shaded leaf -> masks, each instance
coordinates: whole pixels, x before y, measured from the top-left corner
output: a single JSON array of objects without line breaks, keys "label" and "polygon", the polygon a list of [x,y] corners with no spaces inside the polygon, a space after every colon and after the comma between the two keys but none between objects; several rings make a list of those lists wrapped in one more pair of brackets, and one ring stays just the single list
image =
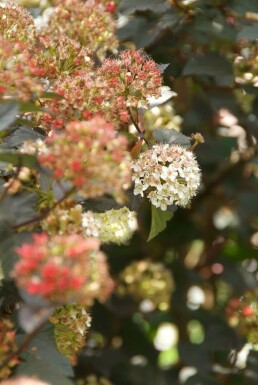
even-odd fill
[{"label": "shaded leaf", "polygon": [[31,129],[32,128],[25,127],[21,127],[15,131],[5,139],[3,145],[1,145],[1,147],[10,148],[19,148],[25,141],[30,140],[37,141],[35,140],[40,139],[44,140],[45,137],[36,131]]},{"label": "shaded leaf", "polygon": [[244,0],[246,1],[240,0],[234,0],[231,5],[231,9],[238,13],[243,14],[244,14],[247,12],[251,12],[258,13],[258,2],[255,0]]},{"label": "shaded leaf", "polygon": [[211,365],[211,360],[209,355],[207,351],[204,347],[203,344],[198,345],[189,343],[179,343],[178,348],[179,354],[181,359],[184,364],[195,367],[201,371],[207,371],[210,369]]},{"label": "shaded leaf", "polygon": [[54,310],[53,306],[47,305],[49,306],[40,307],[40,303],[38,300],[37,306],[32,306],[31,304],[23,303],[20,308],[19,311],[19,324],[23,330],[27,333],[31,333],[33,331],[38,327],[49,319],[52,315]]},{"label": "shaded leaf", "polygon": [[7,279],[14,265],[18,261],[18,256],[15,251],[16,248],[20,246],[25,242],[30,241],[31,237],[31,233],[28,232],[12,233],[10,229],[6,229],[6,224],[1,221],[0,244],[0,261],[4,276]]},{"label": "shaded leaf", "polygon": [[[52,371],[57,375],[64,377],[64,382],[65,384],[65,377],[74,377],[73,369],[69,360],[60,353],[57,349],[54,334],[54,327],[51,323],[47,323],[41,330],[37,336],[30,343],[27,350],[21,355],[25,362],[26,363],[19,365],[17,372],[26,374],[24,370],[28,370],[43,379],[43,368],[45,372]],[[22,341],[25,335],[21,332],[18,336],[18,340]],[[33,366],[34,360],[36,360],[35,364],[38,369],[37,371]],[[58,382],[54,382],[54,384],[58,384]],[[63,384],[61,381],[60,384]]]},{"label": "shaded leaf", "polygon": [[254,23],[253,25],[244,26],[240,32],[239,32],[237,36],[237,40],[245,40],[254,41],[258,39],[258,23]]},{"label": "shaded leaf", "polygon": [[1,217],[5,216],[6,219],[8,216],[8,222],[13,225],[18,225],[30,219],[34,218],[37,214],[34,208],[36,205],[38,198],[37,193],[31,193],[24,191],[14,195],[10,195],[6,196],[0,207],[1,211]]},{"label": "shaded leaf", "polygon": [[138,49],[145,47],[145,48],[154,43],[159,36],[160,32],[156,27],[156,21],[150,20],[142,16],[137,16],[132,19],[129,23],[118,29],[117,33],[120,40],[123,41],[134,40],[137,50]]},{"label": "shaded leaf", "polygon": [[153,131],[153,135],[157,142],[167,144],[177,144],[181,146],[186,148],[190,147],[191,143],[191,138],[186,136],[179,132],[173,129],[160,128]]},{"label": "shaded leaf", "polygon": [[161,232],[166,228],[167,222],[168,221],[172,218],[173,214],[173,213],[167,211],[163,211],[159,208],[158,208],[153,205],[151,205],[151,227],[149,235],[148,240],[149,241],[154,238]]},{"label": "shaded leaf", "polygon": [[19,111],[19,107],[18,104],[14,103],[6,103],[0,105],[0,131],[7,129],[10,125],[10,124],[14,122]]},{"label": "shaded leaf", "polygon": [[208,53],[206,54],[198,55],[191,58],[189,60],[186,64],[183,70],[183,76],[209,76],[213,78],[219,86],[231,86],[234,80],[233,73],[232,64],[223,57],[218,54],[212,53]]},{"label": "shaded leaf", "polygon": [[90,210],[96,212],[100,212],[98,213],[104,212],[108,210],[115,209],[119,209],[123,206],[119,204],[111,197],[109,196],[102,196],[102,197],[94,199],[89,199],[85,200],[82,204],[84,209],[86,210]]},{"label": "shaded leaf", "polygon": [[222,383],[215,380],[210,376],[207,374],[201,373],[197,373],[186,380],[185,385],[219,385]]},{"label": "shaded leaf", "polygon": [[74,385],[74,382],[62,374],[56,367],[53,362],[47,363],[41,358],[36,358],[38,357],[31,354],[30,358],[24,362],[19,365],[15,371],[15,375],[20,375],[35,376],[43,381],[46,381],[50,385],[56,385],[60,384],[65,385]]},{"label": "shaded leaf", "polygon": [[142,12],[147,11],[151,11],[157,13],[162,12],[169,9],[170,7],[168,3],[165,2],[167,1],[161,0],[140,0],[142,1],[136,0],[122,0],[119,5],[119,11],[122,13],[127,14],[131,14],[137,11],[141,11]]}]

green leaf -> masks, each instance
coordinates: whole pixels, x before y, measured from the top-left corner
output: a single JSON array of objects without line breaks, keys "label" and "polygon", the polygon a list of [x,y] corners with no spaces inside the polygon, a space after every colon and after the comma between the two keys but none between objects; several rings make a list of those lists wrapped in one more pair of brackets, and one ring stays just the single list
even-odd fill
[{"label": "green leaf", "polygon": [[60,100],[64,98],[62,95],[52,92],[43,92],[41,96],[45,98],[52,99],[56,99]]},{"label": "green leaf", "polygon": [[151,205],[151,227],[149,235],[148,240],[149,241],[155,237],[166,228],[167,222],[168,221],[172,218],[173,214],[173,213],[167,211],[163,211],[159,208],[158,208],[153,205]]},{"label": "green leaf", "polygon": [[186,148],[190,147],[191,143],[191,138],[186,136],[179,132],[173,129],[160,128],[153,131],[153,137],[158,141],[156,142],[167,144],[177,144],[181,146]]},{"label": "green leaf", "polygon": [[1,104],[0,107],[0,131],[2,131],[6,129],[10,126],[10,124],[14,122],[19,111],[19,107],[18,104],[14,103],[7,103],[5,104]]},{"label": "green leaf", "polygon": [[218,86],[229,86],[233,84],[234,79],[232,66],[230,62],[220,55],[215,53],[209,53],[205,54],[197,55],[189,59],[185,66],[183,70],[183,76],[208,76],[214,78]]},{"label": "green leaf", "polygon": [[35,155],[28,154],[24,154],[14,151],[10,151],[0,150],[0,161],[3,162],[10,164],[9,163],[15,166],[26,167],[30,168],[41,169],[40,165],[39,164]]},{"label": "green leaf", "polygon": [[24,102],[20,103],[20,111],[21,113],[30,112],[39,112],[43,111],[43,108],[41,106],[37,106],[35,103],[31,102]]}]

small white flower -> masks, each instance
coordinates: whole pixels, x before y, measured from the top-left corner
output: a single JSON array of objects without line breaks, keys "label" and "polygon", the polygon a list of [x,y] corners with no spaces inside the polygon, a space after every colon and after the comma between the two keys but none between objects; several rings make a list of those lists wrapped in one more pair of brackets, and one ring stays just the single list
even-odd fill
[{"label": "small white flower", "polygon": [[192,197],[196,195],[201,180],[201,176],[198,164],[193,153],[178,145],[159,144],[154,146],[149,150],[141,154],[138,159],[132,162],[132,178],[135,182],[134,194],[143,196],[143,192],[146,191],[146,195],[154,206],[159,207],[165,211],[169,205],[174,204],[184,207],[188,204]]}]

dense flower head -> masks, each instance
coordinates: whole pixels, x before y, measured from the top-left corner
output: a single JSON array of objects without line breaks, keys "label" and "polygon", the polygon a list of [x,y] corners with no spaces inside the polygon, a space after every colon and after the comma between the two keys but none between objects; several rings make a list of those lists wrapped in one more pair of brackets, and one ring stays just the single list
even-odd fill
[{"label": "dense flower head", "polygon": [[109,82],[105,80],[104,76],[100,76],[96,72],[87,70],[77,70],[70,73],[63,73],[52,85],[52,91],[57,94],[61,95],[61,99],[52,99],[42,100],[45,107],[51,112],[43,114],[41,120],[41,124],[47,132],[53,129],[63,129],[67,121],[74,120],[89,120],[95,115],[102,116],[105,120],[114,124],[119,127],[119,124],[129,121],[129,117],[126,105],[126,100],[124,96],[120,95],[114,87],[110,87]]},{"label": "dense flower head", "polygon": [[173,279],[170,271],[166,269],[164,265],[160,263],[156,263],[146,260],[142,261],[138,261],[134,262],[125,268],[120,275],[120,283],[118,287],[118,293],[123,294],[131,295],[138,301],[150,301],[152,308],[160,308],[160,310],[166,310],[169,308],[171,293],[174,287]]},{"label": "dense flower head", "polygon": [[3,37],[11,42],[15,43],[20,42],[25,44],[30,47],[34,45],[36,41],[37,33],[33,18],[29,12],[24,8],[19,5],[15,2],[11,1],[7,1],[4,6],[0,5],[0,33]]},{"label": "dense flower head", "polygon": [[91,52],[95,52],[102,58],[107,50],[116,50],[118,42],[114,34],[115,30],[115,23],[112,18],[111,13],[107,11],[105,5],[96,0],[89,0],[86,2],[79,0],[64,0],[56,7],[54,12],[50,16],[48,25],[45,30],[46,34],[55,36],[66,35],[70,38],[79,42],[82,46],[86,46]]},{"label": "dense flower head", "polygon": [[91,324],[91,318],[84,307],[80,305],[76,304],[71,304],[56,308],[54,313],[50,320],[55,326],[54,331],[57,347],[60,353],[61,353],[71,360],[72,364],[76,364],[77,358],[79,351],[85,344],[87,331]]},{"label": "dense flower head", "polygon": [[90,211],[82,214],[82,226],[84,227],[86,235],[89,236],[98,237],[102,243],[108,243],[123,244],[129,241],[137,227],[136,217],[136,213],[131,211],[126,207],[119,209],[112,209],[102,213],[94,213]]},{"label": "dense flower head", "polygon": [[37,66],[45,70],[45,77],[49,79],[56,79],[64,72],[68,74],[75,70],[82,69],[91,69],[93,65],[92,53],[90,51],[87,47],[82,47],[80,43],[64,35],[60,35],[59,37],[50,35],[40,36],[40,46],[35,52],[35,59]]},{"label": "dense flower head", "polygon": [[132,180],[135,182],[134,193],[136,195],[146,196],[154,206],[159,207],[164,211],[169,206],[173,204],[184,207],[189,203],[191,199],[196,193],[200,184],[201,176],[198,164],[193,153],[178,145],[159,144],[154,146],[149,150],[140,154],[139,158],[132,162],[132,171],[133,169]]},{"label": "dense flower head", "polygon": [[40,96],[44,90],[44,88],[40,78],[45,75],[45,71],[38,67],[37,66],[32,53],[30,53],[26,46],[20,43],[13,44],[4,38],[0,36],[0,98],[13,98],[25,101],[29,100],[36,96]]},{"label": "dense flower head", "polygon": [[99,69],[99,73],[113,90],[116,95],[125,96],[127,106],[137,107],[139,105],[143,106],[148,105],[148,98],[153,97],[158,97],[161,95],[160,90],[162,83],[162,75],[156,63],[144,53],[140,50],[130,49],[121,52],[118,59],[105,59]]},{"label": "dense flower head", "polygon": [[31,295],[38,295],[52,302],[61,303],[77,302],[79,304],[91,305],[96,297],[101,301],[106,300],[113,288],[113,282],[108,273],[105,255],[99,251],[99,240],[92,238],[85,239],[76,234],[68,235],[58,235],[50,237],[45,233],[33,234],[33,243],[25,243],[16,250],[20,259],[15,265],[12,274],[16,281],[17,285]]},{"label": "dense flower head", "polygon": [[[15,331],[14,327],[12,323],[9,319],[1,318],[0,321],[0,342],[1,340],[0,349],[0,365],[2,364],[5,359],[17,349],[15,338]],[[13,357],[8,363],[5,367],[0,370],[0,379],[3,379],[7,377],[11,372],[11,368],[13,368],[19,361],[17,357]]]},{"label": "dense flower head", "polygon": [[106,193],[113,195],[118,200],[122,201],[124,190],[129,187],[131,178],[130,167],[130,156],[127,150],[127,141],[124,136],[117,134],[112,125],[107,123],[102,119],[97,117],[89,121],[84,121],[80,122],[76,121],[69,123],[64,131],[47,138],[48,151],[38,155],[39,162],[44,166],[53,170],[54,176],[57,180],[65,179],[78,189],[82,195],[88,198],[100,196]]}]

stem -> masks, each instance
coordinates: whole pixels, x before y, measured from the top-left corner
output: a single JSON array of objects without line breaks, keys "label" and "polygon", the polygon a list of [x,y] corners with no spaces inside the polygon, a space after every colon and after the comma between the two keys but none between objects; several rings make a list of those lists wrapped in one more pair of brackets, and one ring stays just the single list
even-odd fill
[{"label": "stem", "polygon": [[136,129],[140,135],[140,136],[145,142],[149,148],[151,147],[150,143],[148,141],[144,136],[144,133],[142,132],[138,122],[135,119],[130,108],[128,106],[128,112],[131,120]]},{"label": "stem", "polygon": [[45,212],[39,215],[20,224],[13,226],[13,230],[16,230],[22,227],[35,223],[39,222],[43,219],[47,217],[51,211],[55,209],[58,205],[67,199],[75,190],[73,187],[72,189],[66,192],[65,195],[56,202]]}]

